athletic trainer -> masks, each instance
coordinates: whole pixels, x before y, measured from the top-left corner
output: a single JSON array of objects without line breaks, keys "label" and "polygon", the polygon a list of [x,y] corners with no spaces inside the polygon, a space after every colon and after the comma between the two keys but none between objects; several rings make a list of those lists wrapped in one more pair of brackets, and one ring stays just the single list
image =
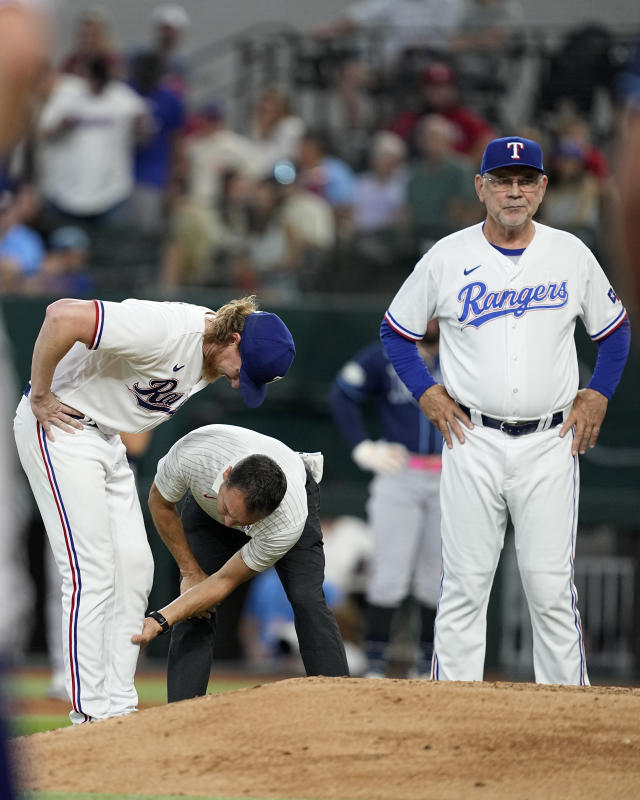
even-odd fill
[{"label": "athletic trainer", "polygon": [[[274,564],[293,610],[300,651],[307,675],[346,676],[348,672],[345,650],[335,618],[326,604],[323,588],[325,561],[319,515],[319,483],[322,473],[322,455],[296,453],[278,440],[237,426],[211,425],[194,430],[178,441],[160,462],[149,496],[149,507],[158,532],[173,555],[181,573],[181,596],[147,618],[141,635],[132,637],[134,642],[145,645],[164,630],[171,629],[167,682],[169,702],[205,695],[211,669],[216,628],[216,613],[209,613],[238,586]],[[180,515],[175,504],[186,498]]]}]

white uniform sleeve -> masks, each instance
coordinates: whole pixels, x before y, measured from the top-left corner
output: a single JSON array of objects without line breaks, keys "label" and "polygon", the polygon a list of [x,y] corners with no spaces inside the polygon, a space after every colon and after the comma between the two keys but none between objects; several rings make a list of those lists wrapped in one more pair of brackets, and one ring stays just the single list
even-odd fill
[{"label": "white uniform sleeve", "polygon": [[143,364],[148,360],[152,360],[165,351],[168,341],[176,332],[162,303],[140,303],[134,300],[125,300],[120,303],[107,301],[96,301],[97,310],[96,333],[89,349],[109,352],[138,364]]},{"label": "white uniform sleeve", "polygon": [[242,548],[241,553],[243,560],[247,566],[257,572],[261,572],[274,564],[288,552],[296,543],[300,537],[304,528],[304,521],[294,527],[284,527],[275,534],[265,529],[254,535],[246,545]]},{"label": "white uniform sleeve", "polygon": [[435,259],[432,249],[420,259],[395,296],[385,316],[388,323],[397,333],[410,340],[417,341],[424,336],[429,320],[434,317],[437,298],[433,277]]},{"label": "white uniform sleeve", "polygon": [[586,256],[584,265],[586,272],[582,283],[583,293],[581,300],[581,314],[588,334],[593,341],[599,341],[611,333],[626,317],[626,311],[621,301],[610,284],[609,280],[593,254],[585,248]]},{"label": "white uniform sleeve", "polygon": [[189,462],[182,462],[180,457],[181,441],[178,441],[158,463],[157,470],[154,480],[155,485],[164,499],[172,503],[177,503],[186,493],[189,486],[189,477],[186,473],[184,464]]}]

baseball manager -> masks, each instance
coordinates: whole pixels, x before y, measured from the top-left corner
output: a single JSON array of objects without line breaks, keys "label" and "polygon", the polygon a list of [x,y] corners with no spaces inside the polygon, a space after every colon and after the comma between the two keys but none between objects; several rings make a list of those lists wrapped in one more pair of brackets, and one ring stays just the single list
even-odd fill
[{"label": "baseball manager", "polygon": [[[488,143],[474,184],[479,199],[486,207],[486,221],[441,239],[419,261],[390,304],[381,327],[381,337],[393,365],[425,413],[444,436],[441,494],[443,568],[440,599],[436,618],[432,678],[448,680],[482,680],[486,641],[486,612],[491,586],[502,548],[508,513],[514,525],[518,563],[532,622],[535,681],[542,683],[589,685],[581,624],[573,576],[579,488],[578,455],[595,445],[605,413],[628,357],[630,332],[626,311],[592,252],[577,237],[533,221],[547,187],[541,147],[532,140],[511,135]],[[415,348],[431,318],[439,318],[441,334],[440,351],[443,386],[435,382]],[[574,328],[579,317],[599,350],[589,386],[579,390]]]}]

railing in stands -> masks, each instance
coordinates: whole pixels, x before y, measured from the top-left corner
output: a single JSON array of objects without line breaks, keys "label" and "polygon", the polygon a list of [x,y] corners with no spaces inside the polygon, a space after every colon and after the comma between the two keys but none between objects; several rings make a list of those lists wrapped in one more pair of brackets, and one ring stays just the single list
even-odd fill
[{"label": "railing in stands", "polygon": [[[231,126],[238,130],[245,128],[258,93],[267,85],[277,85],[287,92],[295,105],[304,91],[316,93],[310,124],[318,124],[323,118],[323,94],[334,85],[339,67],[355,55],[368,67],[371,77],[370,91],[378,113],[373,125],[381,127],[389,113],[413,99],[423,67],[435,59],[447,59],[455,67],[464,64],[465,59],[452,55],[444,48],[421,44],[421,33],[414,31],[413,42],[391,69],[384,56],[389,31],[375,29],[353,35],[323,39],[303,34],[287,23],[267,23],[249,27],[240,33],[215,41],[192,52],[191,101],[196,105],[215,99],[226,103]],[[465,99],[499,125],[527,125],[540,123],[539,115],[563,92],[581,92],[580,104],[591,103],[596,89],[610,90],[616,74],[626,62],[633,46],[640,38],[640,30],[624,30],[586,22],[571,28],[529,26],[513,30],[506,41],[493,52],[474,53],[493,58],[495,69],[488,83],[486,78],[474,84],[474,76],[460,72],[460,83]]]}]

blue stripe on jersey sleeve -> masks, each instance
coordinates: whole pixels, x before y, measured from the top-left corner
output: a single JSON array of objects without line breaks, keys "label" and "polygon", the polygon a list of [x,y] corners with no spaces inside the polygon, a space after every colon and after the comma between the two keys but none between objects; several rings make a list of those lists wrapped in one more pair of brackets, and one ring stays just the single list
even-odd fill
[{"label": "blue stripe on jersey sleeve", "polygon": [[418,334],[410,331],[399,323],[391,314],[388,309],[384,319],[393,330],[398,334],[413,341],[417,341],[421,339],[424,334]]},{"label": "blue stripe on jersey sleeve", "polygon": [[96,333],[94,337],[94,342],[92,348],[93,350],[97,350],[100,344],[103,331],[104,323],[104,304],[102,300],[96,300],[97,324],[97,329]]},{"label": "blue stripe on jersey sleeve", "polygon": [[627,315],[627,311],[623,308],[618,316],[604,328],[590,337],[594,342],[605,338],[611,334],[615,329],[623,323]]}]

